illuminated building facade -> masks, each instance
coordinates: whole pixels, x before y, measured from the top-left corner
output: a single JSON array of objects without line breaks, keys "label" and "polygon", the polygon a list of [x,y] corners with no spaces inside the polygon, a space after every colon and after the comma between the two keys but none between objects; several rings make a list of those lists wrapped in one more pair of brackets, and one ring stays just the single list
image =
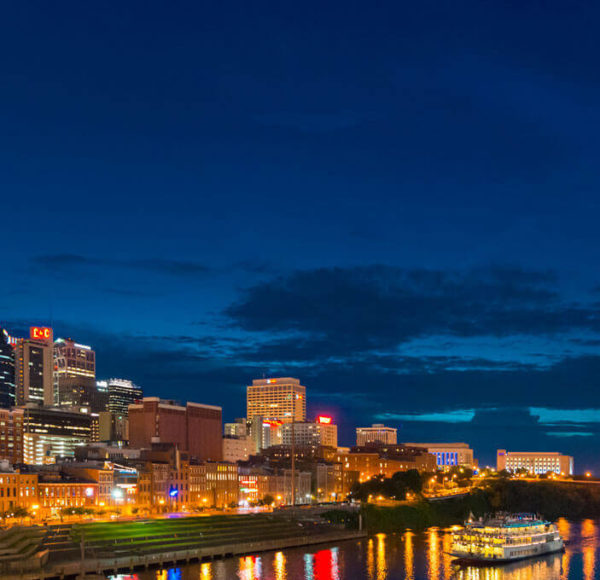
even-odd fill
[{"label": "illuminated building facade", "polygon": [[238,468],[236,464],[221,462],[205,462],[199,466],[200,470],[200,491],[198,496],[190,498],[195,504],[219,507],[223,507],[238,503],[238,495],[239,491],[238,478]]},{"label": "illuminated building facade", "polygon": [[223,436],[223,461],[234,463],[238,461],[246,461],[252,451],[253,444],[251,438],[246,436],[244,437],[233,437]]},{"label": "illuminated building facade", "polygon": [[23,463],[24,459],[23,454],[23,424],[24,410],[19,408],[11,410],[5,409],[0,409],[0,458],[8,461],[12,463]]},{"label": "illuminated building facade", "polygon": [[282,445],[292,445],[292,427],[294,431],[294,440],[296,445],[310,445],[325,446],[337,448],[337,425],[335,425],[330,417],[318,417],[315,422],[292,423],[284,423],[282,426]]},{"label": "illuminated building facade", "polygon": [[141,403],[129,406],[129,442],[131,447],[150,448],[153,443],[170,443],[176,445],[180,451],[188,452],[192,456],[201,461],[222,459],[222,411],[221,407],[188,402],[185,407],[156,397],[145,397]]},{"label": "illuminated building facade", "polygon": [[[103,463],[101,466],[93,463],[74,463],[65,463],[62,467],[63,472],[78,480],[92,482],[96,485],[94,489],[98,491],[94,495],[96,505],[109,505],[113,504],[113,496],[114,484],[113,469],[106,468]],[[90,494],[88,489],[87,495],[89,498]]]},{"label": "illuminated building facade", "polygon": [[54,404],[61,407],[82,406],[88,406],[93,412],[106,411],[107,395],[96,388],[95,367],[95,353],[89,346],[77,343],[70,339],[60,339],[54,341]]},{"label": "illuminated building facade", "polygon": [[30,331],[30,339],[20,338],[16,340],[14,355],[15,359],[15,384],[16,404],[21,405],[29,403],[50,406],[54,404],[54,368],[53,353],[52,330],[48,328],[32,327]]},{"label": "illuminated building facade", "polygon": [[22,473],[18,470],[2,470],[0,473],[0,513],[9,513],[17,507],[21,507],[35,511],[38,504],[38,478],[37,474],[27,473]]},{"label": "illuminated building facade", "polygon": [[462,466],[471,468],[475,467],[475,462],[472,450],[467,443],[404,443],[408,447],[417,447],[422,448],[436,457],[437,467],[444,470],[456,466]]},{"label": "illuminated building facade", "polygon": [[[239,504],[254,504],[264,499],[267,494],[271,496],[276,505],[291,504],[291,470],[278,469],[274,470],[256,466],[240,467],[238,476],[239,486]],[[296,470],[296,505],[311,503],[311,484],[312,480],[311,473],[307,471]]]},{"label": "illuminated building facade", "polygon": [[143,393],[142,388],[136,385],[132,381],[124,379],[112,378],[106,381],[108,396],[108,403],[107,410],[111,412],[117,416],[121,416],[127,418],[129,405],[139,403],[143,398]]},{"label": "illuminated building facade", "polygon": [[108,411],[98,413],[99,428],[98,441],[109,442],[124,442],[128,441],[128,417]]},{"label": "illuminated building facade", "polygon": [[397,444],[397,429],[386,426],[382,424],[374,424],[370,427],[362,427],[356,428],[356,446],[362,446],[370,444],[380,444],[393,445]]},{"label": "illuminated building facade", "polygon": [[425,451],[408,449],[404,452],[397,451],[388,453],[381,453],[375,450],[372,451],[367,447],[355,448],[349,452],[338,452],[325,451],[325,458],[329,461],[341,463],[345,471],[355,472],[359,473],[359,481],[363,482],[377,475],[383,475],[388,478],[397,472],[415,469],[420,472],[436,471],[436,462],[434,457]]},{"label": "illuminated building facade", "polygon": [[249,422],[249,436],[252,443],[252,449],[251,453],[258,453],[263,450],[276,445],[280,445],[282,441],[282,429],[283,421],[266,419],[259,417],[253,417]]},{"label": "illuminated building facade", "polygon": [[313,475],[315,479],[315,494],[318,501],[334,501],[341,500],[350,490],[350,488],[344,488],[344,475],[343,466],[339,463],[318,463],[315,467]]},{"label": "illuminated building facade", "polygon": [[306,422],[306,388],[300,384],[298,379],[286,377],[282,378],[258,379],[252,381],[252,385],[247,386],[247,418],[260,417],[269,420],[276,420],[284,422],[290,422],[294,416],[296,422]]},{"label": "illuminated building facade", "polygon": [[510,452],[500,448],[497,452],[497,471],[508,470],[506,471],[514,472],[519,469],[523,469],[532,474],[545,474],[549,472],[553,472],[557,474],[572,475],[574,467],[573,457],[557,452]]},{"label": "illuminated building facade", "polygon": [[147,462],[144,466],[139,468],[138,485],[138,505],[146,507],[150,509],[166,504],[168,498],[171,466],[166,462]]},{"label": "illuminated building facade", "polygon": [[246,437],[249,433],[249,428],[248,421],[244,418],[238,418],[232,423],[224,423],[224,432],[225,436],[236,437]]},{"label": "illuminated building facade", "polygon": [[49,513],[55,512],[59,509],[67,507],[81,507],[98,505],[98,484],[92,481],[78,479],[55,474],[38,474],[38,503],[40,510]]},{"label": "illuminated building facade", "polygon": [[238,472],[237,465],[224,462],[213,462],[193,463],[186,460],[178,461],[174,463],[167,461],[149,461],[139,468],[138,491],[138,504],[153,510],[163,511],[180,509],[183,505],[194,505],[223,508],[238,502]]},{"label": "illuminated building facade", "polygon": [[0,408],[7,409],[15,405],[15,365],[14,350],[9,341],[10,337],[6,331],[0,328]]},{"label": "illuminated building facade", "polygon": [[74,457],[76,448],[90,442],[92,434],[92,418],[90,414],[67,411],[55,408],[48,408],[26,407],[23,411],[23,460],[25,464],[39,465],[55,463],[58,458],[67,457]]}]

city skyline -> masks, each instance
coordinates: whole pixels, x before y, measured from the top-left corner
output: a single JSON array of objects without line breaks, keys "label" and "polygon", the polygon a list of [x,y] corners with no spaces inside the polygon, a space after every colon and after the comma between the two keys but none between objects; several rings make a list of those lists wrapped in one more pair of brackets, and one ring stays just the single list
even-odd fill
[{"label": "city skyline", "polygon": [[489,465],[497,448],[559,450],[576,458],[576,465],[600,472],[594,450],[600,445],[600,348],[597,204],[599,140],[595,124],[599,89],[595,51],[598,6],[472,4],[457,6],[383,6],[380,11],[331,5],[302,11],[278,5],[267,13],[250,5],[231,11],[219,5],[173,8],[168,18],[156,4],[116,6],[17,4],[7,7],[0,43],[12,57],[3,70],[0,104],[5,114],[1,172],[4,254],[0,295],[0,326],[25,337],[31,324],[45,325],[96,349],[98,377],[128,377],[153,395],[223,405],[226,421],[243,415],[245,385],[262,376],[298,376],[309,390],[309,417],[321,412],[336,417],[342,442],[351,440],[354,426],[382,423],[398,428],[398,441],[468,441]]},{"label": "city skyline", "polygon": [[[235,422],[243,420],[252,421],[256,419],[269,422],[275,419],[279,424],[291,421],[291,410],[295,408],[297,425],[309,430],[320,423],[325,423],[325,427],[334,427],[336,446],[338,426],[335,417],[321,415],[322,410],[316,409],[308,416],[306,410],[309,398],[306,389],[296,377],[273,377],[254,379],[246,387],[246,417]],[[437,444],[411,443],[406,437],[402,442],[397,440],[397,427],[381,424],[361,424],[341,426],[341,432],[347,437],[352,430],[356,433],[356,441],[348,439],[342,442],[342,447],[363,446],[370,443],[424,447],[431,447],[429,452],[434,454],[457,455],[456,449],[469,448],[469,443],[459,442],[457,438],[440,440]],[[94,381],[94,394],[88,392],[88,397],[97,404],[103,403],[108,414],[127,415],[123,401],[139,410],[142,406],[142,389],[129,380],[114,379]],[[53,339],[54,328],[34,326],[29,328],[29,336],[40,344],[45,344],[55,352],[55,365],[62,355],[58,349],[68,346],[86,362],[82,367],[89,367],[89,354],[94,352],[91,347],[61,338]],[[143,399],[154,405],[177,405],[173,408],[182,411],[189,405],[219,410],[221,421],[221,437],[227,437],[227,416],[223,419],[221,403],[215,407],[194,401],[183,401],[167,397],[150,396]],[[478,462],[481,469],[494,466],[494,461],[488,461],[492,451],[476,444]],[[9,343],[20,344],[25,338],[12,336],[4,329],[0,328]],[[290,431],[286,434],[284,427],[282,444],[289,445]],[[54,380],[55,398],[60,390],[60,382]],[[548,452],[548,448],[524,452],[534,454]],[[441,418],[431,415],[429,423],[433,423]],[[60,363],[55,368],[55,374],[61,375]],[[589,465],[584,463],[583,472],[589,473]],[[473,464],[473,451],[466,463]],[[91,412],[102,410],[91,404]],[[448,465],[456,464],[456,456]],[[428,432],[422,439],[431,439]],[[300,441],[308,436],[299,434]],[[268,442],[267,447],[278,443]],[[572,464],[568,474],[573,474]],[[90,407],[89,403],[84,403],[83,407]],[[154,421],[150,421],[147,426],[154,425]],[[502,451],[499,447],[494,453]],[[297,401],[291,404],[290,399]],[[523,451],[526,447],[518,447]],[[550,453],[558,453],[553,449]],[[84,375],[90,371],[84,370]],[[334,436],[328,435],[329,440]],[[439,465],[446,465],[443,461]]]}]

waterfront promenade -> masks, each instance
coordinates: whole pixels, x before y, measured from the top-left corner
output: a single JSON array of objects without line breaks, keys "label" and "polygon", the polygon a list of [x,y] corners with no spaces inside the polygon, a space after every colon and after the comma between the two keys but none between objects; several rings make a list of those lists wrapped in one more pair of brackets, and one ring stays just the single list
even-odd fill
[{"label": "waterfront promenade", "polygon": [[225,558],[231,556],[353,539],[364,537],[365,533],[315,521],[302,521],[287,516],[270,514],[178,518],[127,522],[109,522],[50,526],[39,547],[39,564],[37,569],[32,568],[32,560],[13,559],[4,563],[1,578],[18,578],[28,579],[61,578],[84,573],[124,572],[156,566]]}]

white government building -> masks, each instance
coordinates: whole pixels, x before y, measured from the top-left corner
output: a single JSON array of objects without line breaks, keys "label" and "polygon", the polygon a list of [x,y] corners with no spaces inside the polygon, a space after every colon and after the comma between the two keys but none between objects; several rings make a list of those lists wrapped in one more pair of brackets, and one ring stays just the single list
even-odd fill
[{"label": "white government building", "polygon": [[543,474],[549,472],[553,472],[557,474],[573,475],[573,457],[562,454],[558,452],[510,452],[504,449],[499,449],[497,452],[497,471],[507,470],[513,472],[520,468],[524,469],[533,474]]}]

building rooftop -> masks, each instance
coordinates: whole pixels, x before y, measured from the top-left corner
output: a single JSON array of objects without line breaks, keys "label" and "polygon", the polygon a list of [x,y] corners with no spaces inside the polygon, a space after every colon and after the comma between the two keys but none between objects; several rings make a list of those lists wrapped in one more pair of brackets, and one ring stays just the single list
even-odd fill
[{"label": "building rooftop", "polygon": [[252,386],[258,386],[284,384],[291,384],[300,385],[300,380],[295,378],[287,377],[274,377],[276,378],[254,379],[252,382]]}]

